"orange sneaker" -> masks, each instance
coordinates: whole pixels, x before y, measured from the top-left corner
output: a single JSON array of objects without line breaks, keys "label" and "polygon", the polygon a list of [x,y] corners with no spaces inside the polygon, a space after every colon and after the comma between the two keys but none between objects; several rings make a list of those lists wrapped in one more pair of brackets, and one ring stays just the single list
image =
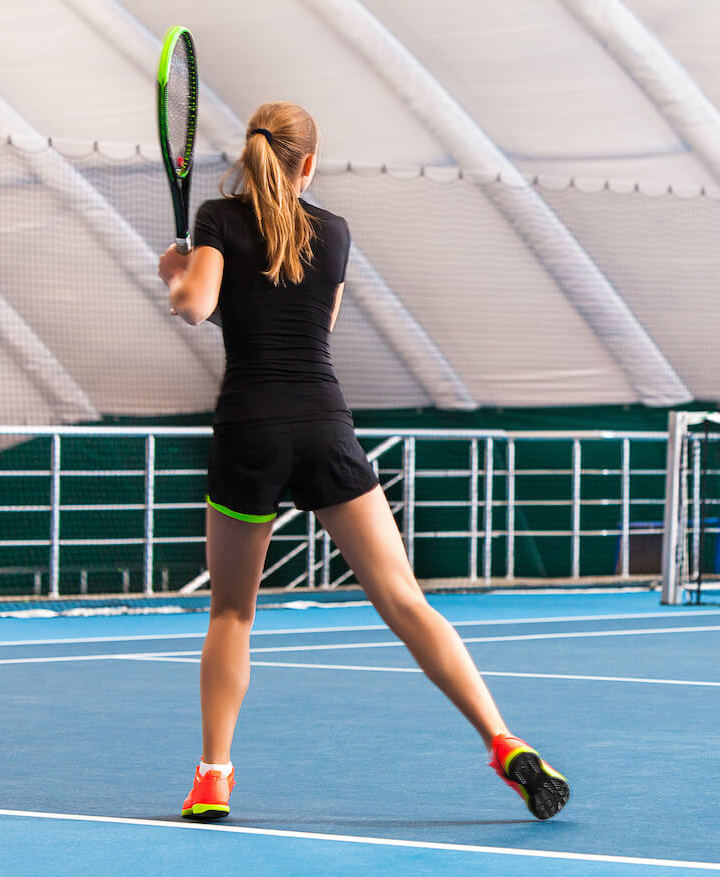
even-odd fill
[{"label": "orange sneaker", "polygon": [[225,817],[231,812],[228,802],[230,794],[234,786],[234,767],[228,777],[224,777],[220,771],[208,770],[204,775],[200,774],[199,764],[195,774],[193,787],[183,804],[181,815],[187,818],[197,817],[207,819],[213,819]]},{"label": "orange sneaker", "polygon": [[498,734],[492,739],[492,756],[489,764],[506,784],[512,788],[522,797],[531,813],[537,818],[543,820],[548,819],[557,814],[565,805],[569,799],[570,791],[566,778],[552,768],[524,741],[519,738],[508,735]]}]

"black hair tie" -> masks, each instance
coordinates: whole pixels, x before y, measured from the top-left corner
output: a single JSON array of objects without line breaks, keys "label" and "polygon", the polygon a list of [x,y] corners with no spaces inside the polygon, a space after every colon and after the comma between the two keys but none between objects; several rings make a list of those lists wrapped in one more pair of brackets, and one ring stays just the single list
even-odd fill
[{"label": "black hair tie", "polygon": [[268,144],[272,144],[272,140],[273,140],[271,132],[265,128],[256,128],[251,130],[250,135],[258,133],[262,134],[267,140]]}]

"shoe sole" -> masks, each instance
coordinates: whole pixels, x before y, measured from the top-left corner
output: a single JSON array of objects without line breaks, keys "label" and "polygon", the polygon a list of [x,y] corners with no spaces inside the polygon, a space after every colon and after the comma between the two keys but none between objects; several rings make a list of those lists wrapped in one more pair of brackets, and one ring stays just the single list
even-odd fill
[{"label": "shoe sole", "polygon": [[569,785],[564,777],[551,769],[535,753],[521,752],[512,758],[505,771],[511,780],[519,785],[531,813],[540,820],[546,820],[557,814],[566,804],[570,795]]},{"label": "shoe sole", "polygon": [[230,807],[226,805],[216,804],[202,804],[198,803],[191,806],[192,807],[182,809],[181,812],[182,817],[189,818],[193,818],[216,819],[228,816],[230,812]]}]

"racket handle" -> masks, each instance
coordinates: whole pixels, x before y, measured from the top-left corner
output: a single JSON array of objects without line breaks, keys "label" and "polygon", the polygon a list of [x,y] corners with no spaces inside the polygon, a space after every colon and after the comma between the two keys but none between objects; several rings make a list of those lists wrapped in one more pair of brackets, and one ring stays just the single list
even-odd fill
[{"label": "racket handle", "polygon": [[185,238],[176,238],[176,242],[177,252],[181,254],[188,254],[190,251],[192,246],[191,241],[189,233]]}]

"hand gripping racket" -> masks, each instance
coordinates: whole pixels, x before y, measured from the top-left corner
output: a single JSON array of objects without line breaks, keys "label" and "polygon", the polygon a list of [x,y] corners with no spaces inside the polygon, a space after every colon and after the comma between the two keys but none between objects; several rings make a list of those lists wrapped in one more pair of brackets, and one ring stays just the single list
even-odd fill
[{"label": "hand gripping racket", "polygon": [[164,40],[158,72],[158,116],[160,145],[171,191],[175,219],[177,251],[184,254],[189,252],[191,248],[189,221],[189,199],[194,147],[197,125],[198,83],[196,59],[193,39],[189,30],[181,26],[174,26],[168,32]]}]

